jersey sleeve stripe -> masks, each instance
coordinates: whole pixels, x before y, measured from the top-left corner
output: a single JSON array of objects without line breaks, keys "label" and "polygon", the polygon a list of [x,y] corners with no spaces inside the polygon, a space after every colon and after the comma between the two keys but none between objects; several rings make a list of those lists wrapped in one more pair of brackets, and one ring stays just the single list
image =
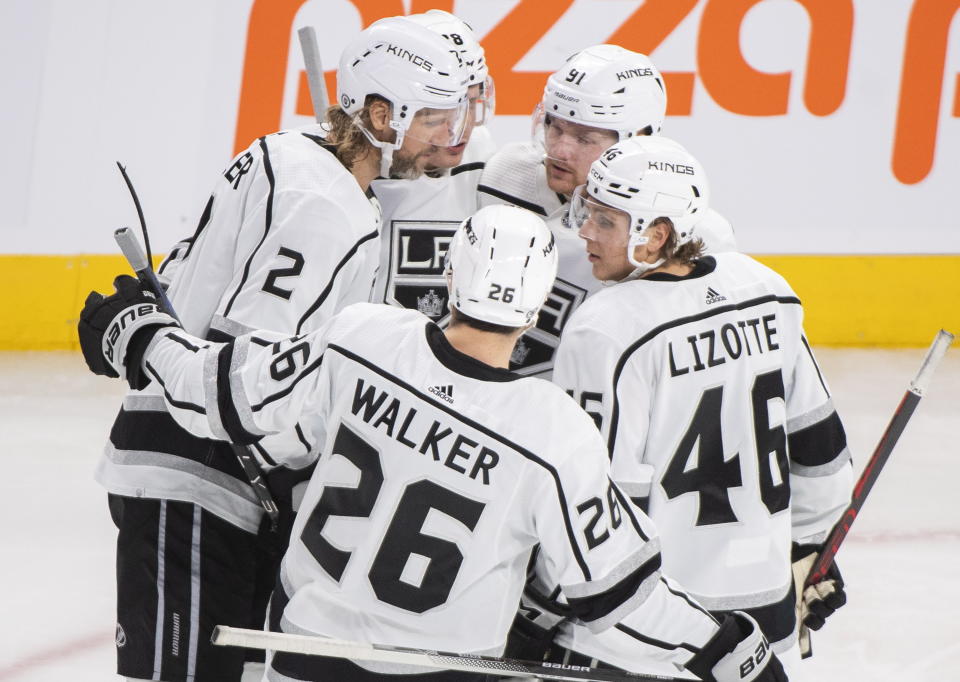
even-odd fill
[{"label": "jersey sleeve stripe", "polygon": [[[633,512],[630,504],[623,493],[620,485],[616,484],[611,480],[610,482],[611,488],[616,496],[621,508],[627,515],[630,519],[635,530],[644,542],[649,542],[650,538],[644,531],[640,523]],[[647,495],[649,495],[649,486],[647,486]]]},{"label": "jersey sleeve stripe", "polygon": [[817,373],[818,378],[823,388],[828,397],[830,394],[822,375],[821,371],[807,340],[805,334],[801,334],[801,338],[802,342],[813,365]]},{"label": "jersey sleeve stripe", "polygon": [[463,423],[508,447],[515,452],[546,470],[553,479],[568,541],[585,581],[592,580],[591,573],[576,538],[565,495],[557,470],[541,458],[523,447],[505,438],[499,434],[466,417],[442,403],[358,355],[336,344],[328,344],[328,352],[332,350],[365,367],[449,415],[456,420]]},{"label": "jersey sleeve stripe", "polygon": [[223,317],[228,315],[237,297],[244,286],[248,278],[253,259],[265,241],[270,231],[272,223],[272,213],[275,185],[275,179],[267,145],[265,137],[261,137],[258,142],[262,152],[262,157],[265,174],[268,181],[269,187],[265,210],[265,219],[264,230],[260,240],[248,257],[245,263],[241,280],[224,310]]},{"label": "jersey sleeve stripe", "polygon": [[[212,210],[215,196],[211,194],[201,216],[194,234],[183,242],[188,247],[180,259],[185,260],[190,256],[191,252],[199,237],[208,224],[212,215]],[[162,267],[166,265],[166,260],[160,270],[162,273]]]},{"label": "jersey sleeve stripe", "polygon": [[233,390],[231,378],[231,372],[243,359],[243,352],[237,357],[235,342],[223,346],[218,356],[218,369],[216,381],[216,391],[221,419],[224,428],[233,443],[247,445],[259,440],[265,433],[259,433],[254,424],[251,415],[241,413],[243,396],[242,391],[238,395],[241,401],[239,405]]},{"label": "jersey sleeve stripe", "polygon": [[323,357],[322,355],[313,362],[305,367],[299,375],[294,379],[283,389],[264,398],[261,402],[251,406],[252,412],[258,412],[271,403],[282,398],[291,393],[297,384],[322,366]]},{"label": "jersey sleeve stripe", "polygon": [[618,583],[607,591],[585,598],[576,598],[566,595],[573,614],[582,621],[588,629],[595,633],[608,629],[641,606],[653,592],[659,583],[661,562],[659,553],[640,565]]},{"label": "jersey sleeve stripe", "polygon": [[792,470],[795,463],[805,468],[818,467],[831,464],[837,464],[836,470],[849,456],[845,431],[837,411],[832,411],[827,417],[802,429],[788,433],[788,445]]},{"label": "jersey sleeve stripe", "polygon": [[322,306],[332,290],[335,281],[340,272],[357,252],[364,243],[379,236],[379,231],[375,230],[360,238],[346,253],[334,269],[329,281],[318,297],[305,312],[297,323],[296,331],[297,335],[301,333],[304,325],[311,315]]},{"label": "jersey sleeve stripe", "polygon": [[618,428],[619,409],[618,388],[619,379],[626,365],[633,353],[665,331],[693,322],[699,321],[735,310],[742,310],[772,302],[783,304],[791,304],[800,305],[800,300],[794,296],[779,296],[772,294],[737,303],[722,306],[693,315],[672,320],[653,329],[625,349],[618,361],[615,368],[612,381],[613,399],[608,446],[609,455],[612,459],[614,453]]},{"label": "jersey sleeve stripe", "polygon": [[546,210],[541,206],[514,196],[502,191],[486,185],[480,184],[477,189],[479,191],[497,198],[519,207],[524,208],[545,217],[547,216]]},{"label": "jersey sleeve stripe", "polygon": [[154,379],[162,389],[167,403],[175,408],[187,410],[201,414],[206,414],[205,407],[186,401],[177,400],[170,394],[156,369],[148,361],[144,360],[144,365]]},{"label": "jersey sleeve stripe", "polygon": [[668,642],[647,636],[637,631],[622,623],[617,623],[614,627],[630,637],[644,644],[661,649],[670,650],[683,649],[695,654],[699,648],[687,642],[673,643]]},{"label": "jersey sleeve stripe", "polygon": [[693,608],[697,609],[717,622],[713,615],[709,611],[683,591],[675,588],[668,580],[661,578],[661,582],[665,585],[666,589],[672,594],[684,600]]}]

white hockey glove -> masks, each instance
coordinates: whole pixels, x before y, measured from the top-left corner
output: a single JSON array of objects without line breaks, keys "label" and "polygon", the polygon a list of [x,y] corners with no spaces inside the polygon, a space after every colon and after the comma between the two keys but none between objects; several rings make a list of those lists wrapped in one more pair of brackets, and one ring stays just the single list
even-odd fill
[{"label": "white hockey glove", "polygon": [[84,358],[90,370],[95,374],[113,377],[123,376],[132,388],[139,390],[149,384],[149,378],[143,373],[141,365],[142,356],[157,329],[167,326],[178,326],[174,318],[159,309],[156,299],[151,293],[143,291],[138,280],[126,275],[120,275],[114,281],[115,293],[106,297],[95,291],[88,295],[78,323],[78,335]]},{"label": "white hockey glove", "polygon": [[780,662],[777,658],[755,620],[745,613],[737,611],[725,618],[718,631],[696,655],[688,661],[685,667],[706,682],[787,682],[787,677]]},{"label": "white hockey glove", "polygon": [[794,542],[792,551],[794,584],[797,597],[796,607],[797,621],[799,628],[799,644],[802,657],[806,658],[811,655],[810,630],[818,630],[823,626],[826,619],[846,603],[843,579],[835,562],[831,564],[827,578],[804,589],[804,584],[819,555],[821,549],[820,545],[801,545]]}]

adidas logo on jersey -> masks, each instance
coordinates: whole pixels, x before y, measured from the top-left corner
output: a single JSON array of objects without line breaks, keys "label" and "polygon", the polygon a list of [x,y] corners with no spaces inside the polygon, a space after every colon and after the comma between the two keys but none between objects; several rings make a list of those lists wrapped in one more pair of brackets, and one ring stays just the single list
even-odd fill
[{"label": "adidas logo on jersey", "polygon": [[706,297],[706,304],[709,305],[723,301],[727,300],[726,297],[715,291],[712,287],[708,287]]},{"label": "adidas logo on jersey", "polygon": [[436,386],[430,386],[427,391],[439,397],[443,400],[451,404],[453,403],[453,385],[440,385]]}]

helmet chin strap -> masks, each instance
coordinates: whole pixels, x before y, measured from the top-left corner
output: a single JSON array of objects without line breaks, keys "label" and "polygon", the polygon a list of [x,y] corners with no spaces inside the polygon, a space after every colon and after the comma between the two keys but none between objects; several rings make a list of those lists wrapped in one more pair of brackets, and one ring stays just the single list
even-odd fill
[{"label": "helmet chin strap", "polygon": [[668,260],[663,256],[652,263],[637,261],[634,255],[636,247],[647,243],[650,240],[642,234],[628,242],[627,257],[630,264],[634,266],[634,270],[618,282],[630,281],[641,277],[646,273],[659,267]]},{"label": "helmet chin strap", "polygon": [[392,121],[390,126],[396,133],[396,142],[388,142],[379,140],[363,125],[358,116],[354,118],[354,123],[373,146],[381,150],[380,166],[379,173],[380,177],[386,178],[390,178],[390,171],[393,164],[393,157],[394,151],[402,146],[404,135],[404,131],[397,122]]}]

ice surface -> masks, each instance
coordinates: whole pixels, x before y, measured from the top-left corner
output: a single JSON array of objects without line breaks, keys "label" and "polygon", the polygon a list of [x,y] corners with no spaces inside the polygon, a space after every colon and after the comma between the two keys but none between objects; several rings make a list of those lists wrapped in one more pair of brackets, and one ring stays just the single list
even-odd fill
[{"label": "ice surface", "polygon": [[[124,388],[120,382],[91,376],[76,353],[0,353],[0,596],[0,682],[95,681],[114,680],[114,530],[104,494],[91,476]],[[838,557],[848,588],[849,602],[814,639],[815,657],[802,665],[807,682],[943,682],[960,679],[960,408],[960,352],[954,347],[947,355]],[[816,349],[847,430],[858,471],[872,451],[921,360],[923,349],[893,351],[879,350]]]}]

